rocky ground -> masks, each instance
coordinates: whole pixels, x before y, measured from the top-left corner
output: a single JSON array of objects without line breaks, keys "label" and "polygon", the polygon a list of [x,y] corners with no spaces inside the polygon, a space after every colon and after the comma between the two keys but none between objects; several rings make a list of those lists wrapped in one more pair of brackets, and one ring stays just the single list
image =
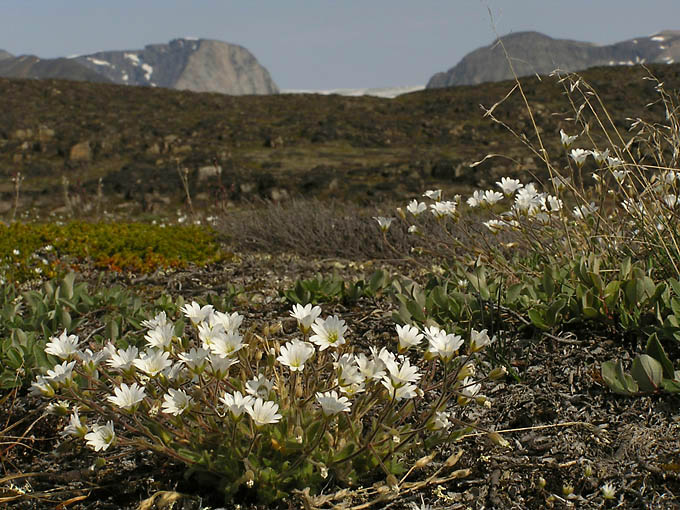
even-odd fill
[{"label": "rocky ground", "polygon": [[[517,374],[483,390],[492,402],[491,408],[469,407],[457,418],[472,421],[484,428],[503,432],[509,446],[494,445],[483,435],[474,433],[441,450],[425,469],[413,472],[396,493],[374,487],[352,488],[332,498],[342,488],[329,483],[323,493],[327,498],[307,498],[299,494],[279,506],[283,508],[382,508],[457,509],[636,508],[663,509],[680,508],[680,396],[628,398],[611,394],[599,376],[599,363],[627,353],[608,338],[587,334],[526,338],[520,329],[500,351]],[[157,508],[193,510],[226,507],[215,495],[184,481],[182,467],[147,453],[122,454],[100,467],[92,451],[63,443],[58,433],[63,427],[62,419],[44,414],[44,403],[22,391],[2,394],[0,418],[0,502],[5,508],[28,509],[128,510]],[[249,323],[287,318],[289,305],[281,301],[277,292],[299,278],[334,270],[347,277],[375,269],[381,263],[362,265],[340,260],[308,260],[295,256],[243,255],[240,262],[137,280],[118,276],[119,283],[142,287],[150,294],[166,291],[194,298],[229,282],[246,287],[248,300],[237,307]],[[393,302],[388,297],[362,301],[352,306],[326,305],[323,310],[340,313],[348,323],[354,339],[368,338],[387,342],[395,328],[391,316]],[[615,488],[614,499],[605,500],[600,489],[606,482]],[[455,452],[461,452],[456,464],[447,468],[443,462]],[[225,508],[259,509],[245,500]],[[392,270],[408,271],[407,267],[392,266]]]}]

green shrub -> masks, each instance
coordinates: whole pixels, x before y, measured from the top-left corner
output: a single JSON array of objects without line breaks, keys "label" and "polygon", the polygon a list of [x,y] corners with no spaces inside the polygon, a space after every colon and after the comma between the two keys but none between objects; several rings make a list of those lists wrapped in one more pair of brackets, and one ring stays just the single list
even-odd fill
[{"label": "green shrub", "polygon": [[203,227],[174,225],[162,226],[139,223],[100,223],[71,222],[64,224],[38,224],[14,223],[8,226],[0,224],[0,274],[7,280],[21,281],[43,275],[50,277],[87,262],[93,264],[95,268],[118,271],[150,272],[160,267],[183,267],[190,263],[201,265],[223,259],[215,233]]}]

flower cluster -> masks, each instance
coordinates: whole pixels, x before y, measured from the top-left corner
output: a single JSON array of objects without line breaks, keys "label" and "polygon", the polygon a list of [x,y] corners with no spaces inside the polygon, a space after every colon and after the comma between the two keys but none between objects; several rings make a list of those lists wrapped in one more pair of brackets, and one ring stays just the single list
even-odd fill
[{"label": "flower cluster", "polygon": [[[49,408],[69,418],[62,434],[80,439],[97,452],[104,452],[118,443],[155,450],[197,467],[208,451],[215,452],[207,468],[236,483],[247,470],[250,482],[270,479],[262,463],[273,444],[282,455],[280,479],[289,481],[284,466],[302,465],[307,473],[348,472],[339,465],[361,456],[374,459],[395,456],[395,437],[401,448],[416,438],[411,429],[430,430],[428,441],[443,440],[450,432],[452,415],[446,403],[479,400],[479,383],[471,379],[474,373],[471,356],[491,341],[486,333],[473,331],[466,356],[457,355],[464,345],[462,337],[431,326],[422,330],[410,325],[396,326],[395,346],[372,347],[366,352],[355,352],[349,341],[352,333],[345,322],[336,315],[323,316],[320,307],[295,305],[290,315],[298,321],[299,333],[280,339],[282,328],[267,328],[264,337],[251,330],[243,331],[243,316],[235,312],[228,314],[194,302],[180,307],[191,326],[183,328],[163,312],[142,323],[143,346],[117,347],[110,343],[95,352],[82,348],[79,336],[65,332],[49,340],[44,351],[58,362],[33,382],[32,391],[58,401]],[[413,425],[403,423],[403,413],[418,408]],[[421,385],[427,374],[427,387],[438,387],[437,397],[427,395]],[[444,368],[442,381],[435,383],[432,378],[440,371],[425,366],[439,364]],[[349,441],[353,444],[354,455],[340,455]],[[383,418],[379,423],[369,419],[373,407]],[[221,468],[215,466],[216,459],[231,459]],[[233,472],[236,464],[242,469],[241,474]],[[430,346],[420,347],[425,338]],[[197,458],[185,453],[194,450]]]}]

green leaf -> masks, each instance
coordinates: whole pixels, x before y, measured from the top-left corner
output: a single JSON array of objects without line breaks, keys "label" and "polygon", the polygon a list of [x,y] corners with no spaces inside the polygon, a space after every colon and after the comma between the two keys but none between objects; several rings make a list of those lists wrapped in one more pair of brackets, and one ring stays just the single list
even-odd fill
[{"label": "green leaf", "polygon": [[7,364],[11,369],[16,370],[20,368],[23,364],[23,354],[20,350],[15,347],[12,347],[4,353],[7,360]]},{"label": "green leaf", "polygon": [[555,289],[554,280],[553,281],[551,266],[546,265],[543,273],[542,282],[543,288],[548,298],[552,297]]},{"label": "green leaf", "polygon": [[517,300],[523,289],[525,285],[522,283],[519,283],[512,285],[507,289],[506,294],[506,304],[514,304]]},{"label": "green leaf", "polygon": [[671,299],[671,308],[673,312],[673,313],[676,317],[680,317],[680,299],[679,299],[675,297]]},{"label": "green leaf", "polygon": [[655,333],[655,334],[650,335],[646,347],[646,353],[660,363],[663,369],[663,376],[669,379],[673,379],[674,375],[674,371],[672,363],[666,354]]},{"label": "green leaf", "polygon": [[627,279],[630,273],[631,269],[631,259],[632,258],[628,257],[622,261],[620,269],[620,273],[619,277],[623,280]]},{"label": "green leaf", "polygon": [[528,311],[529,317],[533,325],[538,328],[544,330],[550,330],[551,328],[547,323],[544,318],[544,311],[537,308],[533,308]]},{"label": "green leaf", "polygon": [[634,395],[638,390],[637,382],[628,374],[624,373],[621,360],[613,361],[602,362],[601,373],[603,379],[609,388],[616,393],[628,396]]},{"label": "green leaf", "polygon": [[660,363],[650,356],[646,354],[642,354],[633,361],[631,372],[637,383],[641,391],[646,392],[657,392],[663,378],[663,369]]},{"label": "green leaf", "polygon": [[74,294],[74,289],[75,273],[71,272],[64,276],[62,281],[61,288],[62,292],[61,293],[64,297],[68,299],[72,299]]}]

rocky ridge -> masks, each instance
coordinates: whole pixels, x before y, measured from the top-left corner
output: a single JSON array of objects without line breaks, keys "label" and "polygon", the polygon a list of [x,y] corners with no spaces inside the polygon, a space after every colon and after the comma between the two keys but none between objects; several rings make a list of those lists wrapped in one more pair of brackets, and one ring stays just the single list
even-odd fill
[{"label": "rocky ridge", "polygon": [[[680,31],[667,30],[649,36],[636,38],[609,45],[597,45],[592,43],[561,39],[554,39],[538,32],[520,32],[501,37],[505,49],[511,58],[514,69],[518,76],[549,74],[556,69],[572,72],[599,66],[629,66],[648,63],[669,63],[680,62]],[[426,88],[438,88],[462,85],[470,85],[512,79],[512,73],[502,46],[496,40],[491,45],[477,49],[467,55],[455,66],[445,72],[439,72],[430,78]]]},{"label": "rocky ridge", "polygon": [[0,49],[0,77],[27,78],[53,78],[177,89],[198,92],[215,92],[233,95],[268,94],[278,94],[278,88],[267,71],[247,49],[241,46],[214,40],[182,38],[164,44],[151,44],[140,50],[105,51],[70,58],[42,59],[35,56],[14,56]]}]

